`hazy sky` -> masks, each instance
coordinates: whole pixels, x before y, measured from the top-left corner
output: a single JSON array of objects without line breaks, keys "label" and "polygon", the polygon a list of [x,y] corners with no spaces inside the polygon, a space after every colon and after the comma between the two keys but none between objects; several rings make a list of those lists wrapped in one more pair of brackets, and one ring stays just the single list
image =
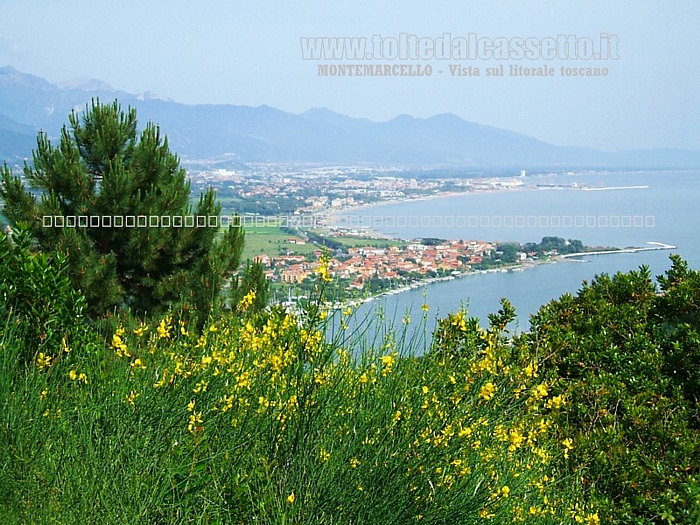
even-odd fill
[{"label": "hazy sky", "polygon": [[[255,106],[265,104],[295,113],[322,106],[352,116],[384,121],[404,113],[422,117],[450,111],[467,120],[521,132],[552,143],[589,146],[607,150],[656,147],[700,149],[700,3],[685,0],[664,3],[657,0],[609,1],[576,0],[487,2],[466,0],[335,2],[325,0],[244,2],[225,0],[129,0],[110,3],[91,0],[0,0],[0,63],[58,82],[80,77],[98,78],[121,90],[136,93],[150,90],[184,103],[226,103]],[[365,53],[380,49],[388,56],[359,60],[303,60],[301,39],[307,37],[365,37],[369,43],[382,42]],[[326,77],[318,75],[318,65],[349,64],[433,68],[430,76],[360,77]],[[597,53],[604,33],[617,60],[569,59],[560,34],[580,39],[581,54],[587,54],[584,45],[592,42]],[[556,73],[550,77],[509,77],[510,65],[532,68],[550,66]],[[561,68],[606,67],[608,76],[586,78],[562,76]],[[452,57],[442,60],[433,55],[449,33]],[[453,76],[450,66],[479,68],[480,76]],[[486,68],[504,65],[504,77],[486,77]],[[394,43],[409,59],[392,58]],[[554,58],[536,57],[552,53],[551,42],[557,42]],[[467,42],[471,56],[459,56]],[[476,48],[468,40],[481,38]]]}]

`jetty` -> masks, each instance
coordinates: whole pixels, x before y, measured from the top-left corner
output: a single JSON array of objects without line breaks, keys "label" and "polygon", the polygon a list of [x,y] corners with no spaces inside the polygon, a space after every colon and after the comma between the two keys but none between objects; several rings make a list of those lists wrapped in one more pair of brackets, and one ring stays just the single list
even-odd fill
[{"label": "jetty", "polygon": [[652,245],[645,247],[631,247],[613,250],[607,250],[583,252],[569,254],[565,254],[558,256],[562,259],[566,259],[574,257],[579,257],[596,255],[600,255],[624,253],[636,253],[646,251],[669,250],[677,249],[677,247],[672,245],[659,242],[650,241],[645,244]]},{"label": "jetty", "polygon": [[647,189],[650,187],[647,185],[634,185],[632,186],[625,186],[593,187],[587,186],[579,187],[580,190],[585,191],[599,191],[618,190],[641,189]]}]

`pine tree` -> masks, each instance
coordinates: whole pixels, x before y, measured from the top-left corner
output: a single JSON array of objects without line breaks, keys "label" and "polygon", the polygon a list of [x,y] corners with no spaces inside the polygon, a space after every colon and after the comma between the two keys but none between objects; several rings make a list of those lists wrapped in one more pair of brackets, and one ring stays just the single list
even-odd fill
[{"label": "pine tree", "polygon": [[55,147],[44,132],[39,133],[32,163],[24,166],[24,176],[35,194],[28,191],[23,181],[6,166],[1,169],[0,194],[4,200],[4,214],[12,225],[26,224],[43,251],[65,253],[69,260],[71,281],[85,294],[91,315],[99,316],[117,307],[123,307],[135,314],[158,314],[169,308],[188,311],[196,316],[200,323],[217,306],[219,293],[229,273],[237,269],[245,238],[237,217],[217,240],[218,224],[221,207],[212,188],[200,196],[197,206],[190,205],[190,183],[177,157],[169,150],[167,138],[161,136],[159,127],[149,122],[139,134],[135,109],[123,111],[117,101],[107,105],[93,100],[81,115],[74,111],[61,131],[59,144]]}]

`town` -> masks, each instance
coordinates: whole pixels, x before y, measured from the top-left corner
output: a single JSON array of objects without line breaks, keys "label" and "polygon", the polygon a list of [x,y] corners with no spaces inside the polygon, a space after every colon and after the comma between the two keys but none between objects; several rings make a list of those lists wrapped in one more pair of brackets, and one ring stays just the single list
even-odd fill
[{"label": "town", "polygon": [[[362,290],[372,281],[384,281],[382,288],[387,288],[392,284],[407,283],[427,277],[443,277],[467,271],[474,265],[480,264],[495,248],[493,244],[480,241],[456,241],[434,244],[424,241],[380,247],[371,245],[347,248],[346,251],[337,250],[335,254],[329,258],[328,264],[330,276],[346,282],[346,290]],[[266,268],[266,274],[273,282],[292,283],[301,283],[308,279],[313,279],[324,251],[317,248],[309,255],[296,254],[292,253],[273,257],[263,254],[256,257]],[[304,244],[307,242],[299,238],[290,238],[291,242]]]},{"label": "town", "polygon": [[358,206],[393,200],[403,200],[458,193],[520,189],[535,186],[526,184],[525,173],[512,171],[486,173],[477,171],[440,169],[420,170],[399,166],[323,166],[268,163],[240,165],[233,159],[212,159],[205,161],[183,162],[192,181],[193,193],[212,187],[216,190],[224,213],[251,214],[265,216],[289,215],[306,213],[321,214]]},{"label": "town", "polygon": [[478,240],[419,239],[409,242],[380,238],[358,237],[359,232],[336,229],[325,237],[311,231],[286,238],[287,247],[282,254],[259,253],[253,259],[262,264],[266,276],[273,284],[273,290],[280,292],[282,299],[290,295],[301,296],[313,289],[321,281],[319,269],[323,260],[331,281],[328,291],[335,300],[365,298],[384,293],[390,294],[430,281],[456,278],[471,272],[509,271],[551,260],[558,255],[578,253],[589,250],[578,240],[569,241],[556,237],[544,237],[541,243],[495,243]]}]

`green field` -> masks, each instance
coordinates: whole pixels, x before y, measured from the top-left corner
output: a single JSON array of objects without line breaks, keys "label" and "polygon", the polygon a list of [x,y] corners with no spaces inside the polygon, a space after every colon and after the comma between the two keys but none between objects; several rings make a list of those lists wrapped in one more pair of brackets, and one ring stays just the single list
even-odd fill
[{"label": "green field", "polygon": [[385,248],[393,246],[404,247],[408,244],[407,242],[393,239],[383,239],[364,237],[335,237],[332,239],[349,247],[369,246]]},{"label": "green field", "polygon": [[[319,248],[316,244],[310,243],[301,245],[293,244],[288,241],[293,235],[282,230],[281,226],[267,225],[258,225],[251,221],[245,227],[245,246],[243,256],[243,260],[252,258],[258,255],[263,254],[274,256],[289,252],[308,254]],[[394,246],[404,247],[407,242],[389,239],[380,239],[365,237],[329,237],[326,232],[315,231],[316,233],[327,237],[348,247],[367,246],[385,247]],[[303,233],[298,235],[303,238]]]},{"label": "green field", "polygon": [[288,242],[291,235],[285,232],[278,226],[260,226],[252,225],[245,227],[245,245],[243,255],[243,260],[250,259],[261,254],[266,254],[269,256],[276,256],[290,251],[295,253],[308,254],[319,248],[312,244],[308,244],[298,245]]}]

